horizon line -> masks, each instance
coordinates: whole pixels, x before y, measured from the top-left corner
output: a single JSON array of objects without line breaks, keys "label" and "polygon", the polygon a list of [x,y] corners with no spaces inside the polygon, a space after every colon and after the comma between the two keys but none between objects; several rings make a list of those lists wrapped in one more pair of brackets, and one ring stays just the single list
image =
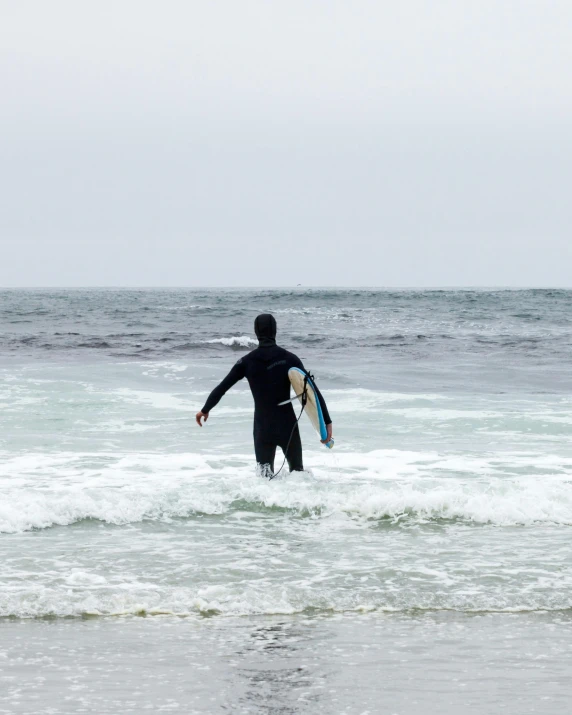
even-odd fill
[{"label": "horizon line", "polygon": [[437,285],[415,286],[401,285],[397,286],[385,285],[332,285],[280,285],[276,286],[262,285],[122,285],[26,285],[0,286],[0,290],[278,290],[380,290],[482,290],[572,290],[572,286],[556,285]]}]

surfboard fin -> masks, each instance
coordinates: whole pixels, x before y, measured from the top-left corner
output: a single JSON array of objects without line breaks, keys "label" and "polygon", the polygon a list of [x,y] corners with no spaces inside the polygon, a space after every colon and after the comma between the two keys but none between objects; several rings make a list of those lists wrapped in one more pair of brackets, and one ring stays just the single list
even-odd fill
[{"label": "surfboard fin", "polygon": [[278,406],[282,406],[290,403],[295,401],[295,400],[300,398],[302,397],[304,393],[300,393],[300,394],[295,396],[290,399],[284,401],[280,403],[278,403]]}]

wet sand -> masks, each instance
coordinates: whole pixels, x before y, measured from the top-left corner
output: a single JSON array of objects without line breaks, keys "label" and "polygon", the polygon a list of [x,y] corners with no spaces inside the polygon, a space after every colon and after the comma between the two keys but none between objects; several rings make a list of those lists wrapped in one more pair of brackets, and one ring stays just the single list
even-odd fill
[{"label": "wet sand", "polygon": [[202,618],[147,617],[40,620],[3,620],[0,624],[0,714],[21,714],[178,712],[193,713],[339,713],[361,715],[368,713],[462,715],[504,712],[516,715],[569,713],[572,694],[572,618],[561,612],[549,614],[380,614],[282,617]]}]

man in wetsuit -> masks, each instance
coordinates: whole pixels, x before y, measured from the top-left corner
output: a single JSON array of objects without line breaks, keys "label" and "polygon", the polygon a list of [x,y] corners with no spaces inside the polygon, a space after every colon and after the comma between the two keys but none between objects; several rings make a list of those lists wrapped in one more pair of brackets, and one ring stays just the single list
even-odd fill
[{"label": "man in wetsuit", "polygon": [[[290,398],[290,383],[287,371],[292,367],[297,367],[306,372],[302,363],[297,356],[276,344],[276,321],[271,314],[262,314],[257,317],[254,325],[259,347],[237,361],[229,373],[211,393],[201,411],[196,414],[197,424],[202,427],[202,419],[206,421],[212,408],[216,406],[225,393],[240,380],[246,377],[253,395],[255,405],[254,424],[254,443],[256,459],[264,474],[270,476],[274,471],[274,461],[277,446],[280,446],[286,457],[290,471],[303,471],[302,446],[293,404],[278,405]],[[327,438],[322,442],[327,443],[332,438],[332,425],[328,410],[324,399],[314,384],[327,428]]]}]

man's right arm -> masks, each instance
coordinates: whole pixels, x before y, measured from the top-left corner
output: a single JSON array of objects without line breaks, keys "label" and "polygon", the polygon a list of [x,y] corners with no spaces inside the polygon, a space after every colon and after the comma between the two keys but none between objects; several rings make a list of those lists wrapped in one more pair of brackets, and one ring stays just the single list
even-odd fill
[{"label": "man's right arm", "polygon": [[216,406],[227,391],[240,380],[245,377],[245,366],[241,358],[233,367],[226,377],[220,383],[210,394],[201,411],[197,413],[196,420],[200,427],[202,426],[200,418],[202,416],[206,420],[211,409]]}]

